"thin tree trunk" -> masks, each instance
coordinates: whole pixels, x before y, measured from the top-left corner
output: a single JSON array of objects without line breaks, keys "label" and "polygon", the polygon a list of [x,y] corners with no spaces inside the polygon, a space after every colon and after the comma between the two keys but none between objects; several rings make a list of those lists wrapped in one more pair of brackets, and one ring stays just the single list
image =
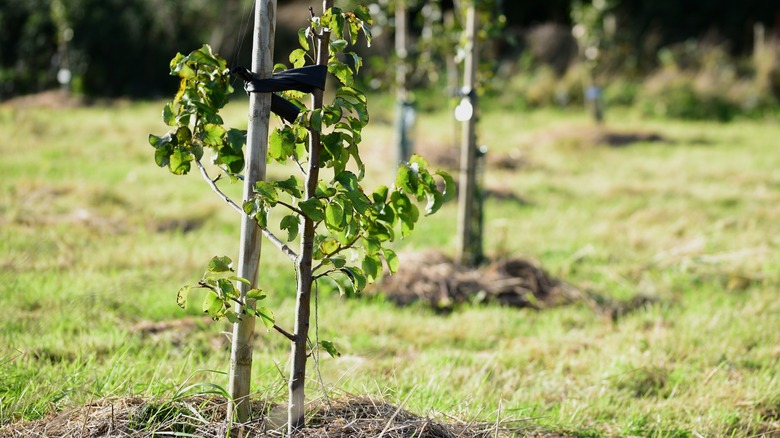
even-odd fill
[{"label": "thin tree trunk", "polygon": [[[234,324],[231,351],[229,390],[233,403],[228,403],[227,416],[228,423],[233,421],[234,414],[238,422],[246,422],[249,417],[249,394],[251,378],[252,352],[252,340],[254,332],[255,320],[254,315],[243,315],[242,320]],[[271,93],[250,93],[249,120],[245,157],[246,171],[244,179],[243,200],[247,200],[252,196],[256,181],[265,180],[267,147],[270,113]],[[270,77],[273,69],[273,49],[275,32],[276,0],[256,1],[253,47],[252,71],[256,72],[260,77]],[[251,286],[238,282],[242,302],[248,290],[257,287],[259,262],[261,249],[261,231],[254,218],[244,214],[242,218],[238,276],[250,280]],[[240,316],[243,312],[243,307],[237,303],[235,310]],[[253,300],[247,300],[251,305]]]},{"label": "thin tree trunk", "polygon": [[477,249],[479,243],[476,239],[482,239],[477,234],[475,226],[475,216],[476,136],[476,119],[477,115],[475,81],[476,66],[478,62],[477,53],[477,17],[475,7],[472,3],[468,10],[466,21],[467,40],[471,46],[466,56],[464,64],[464,89],[469,91],[468,97],[473,110],[471,117],[463,123],[462,130],[459,186],[458,259],[459,263],[466,265],[474,265],[481,256]]},{"label": "thin tree trunk", "polygon": [[[294,333],[294,341],[291,347],[291,369],[289,379],[288,422],[288,430],[290,437],[297,430],[304,426],[305,400],[305,385],[308,335],[311,311],[310,307],[312,283],[312,263],[315,231],[313,221],[303,215],[301,219],[302,230],[301,247],[297,263],[298,280],[297,285],[296,313]],[[305,200],[314,197],[319,178],[319,166],[321,147],[320,132],[310,128],[309,133],[309,162],[305,186]],[[324,32],[318,37],[317,52],[317,64],[326,65],[329,55],[329,32]],[[323,90],[315,90],[312,94],[312,109],[323,108]],[[323,0],[323,12],[333,6],[333,0]]]}]

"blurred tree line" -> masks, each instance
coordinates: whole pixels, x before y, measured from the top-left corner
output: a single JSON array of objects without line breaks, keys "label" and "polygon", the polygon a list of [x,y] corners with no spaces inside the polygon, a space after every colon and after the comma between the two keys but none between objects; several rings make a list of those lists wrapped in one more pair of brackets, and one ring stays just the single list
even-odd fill
[{"label": "blurred tree line", "polygon": [[[233,65],[249,62],[252,0],[0,0],[0,99],[56,87],[65,82],[71,90],[91,96],[111,97],[115,96],[150,97],[170,94],[177,82],[166,74],[168,62],[176,52],[187,52],[207,41]],[[621,56],[619,67],[645,73],[664,62],[658,55],[659,50],[681,42],[714,37],[726,42],[730,56],[747,56],[754,47],[754,24],[761,23],[770,35],[780,38],[780,2],[773,0],[619,0],[609,2],[618,27]],[[573,55],[571,46],[572,10],[578,0],[551,0],[532,2],[508,0],[492,0],[493,16],[502,29],[490,35],[492,56],[498,61],[513,63],[530,53],[534,58],[560,64],[559,70],[566,68]],[[281,62],[295,40],[295,30],[307,21],[309,5],[319,6],[316,0],[278,0],[277,29],[277,59]],[[377,24],[384,27],[370,53],[381,60],[392,59],[392,46],[389,42],[393,31],[392,22],[393,0],[373,0],[373,9],[387,16]],[[433,5],[440,11],[456,9],[466,0],[407,0],[413,16]],[[425,16],[411,20],[411,33],[425,32]]]}]

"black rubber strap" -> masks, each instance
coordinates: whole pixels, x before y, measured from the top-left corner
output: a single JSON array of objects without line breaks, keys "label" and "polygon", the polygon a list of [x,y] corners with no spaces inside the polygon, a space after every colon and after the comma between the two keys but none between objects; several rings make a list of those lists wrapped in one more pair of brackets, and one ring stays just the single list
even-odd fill
[{"label": "black rubber strap", "polygon": [[[311,65],[275,73],[269,78],[261,79],[256,77],[254,73],[243,67],[235,67],[231,72],[245,82],[245,89],[248,93],[257,92],[265,92],[270,93],[282,91],[294,90],[309,93],[317,89],[324,90],[327,73],[327,67],[323,65]],[[295,120],[300,110],[296,105],[277,95],[272,93],[271,111],[292,124]]]}]

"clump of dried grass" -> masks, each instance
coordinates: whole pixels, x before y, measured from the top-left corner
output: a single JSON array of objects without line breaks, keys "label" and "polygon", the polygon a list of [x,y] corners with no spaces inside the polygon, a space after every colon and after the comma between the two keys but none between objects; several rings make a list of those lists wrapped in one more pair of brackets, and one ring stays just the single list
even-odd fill
[{"label": "clump of dried grass", "polygon": [[[252,412],[258,413],[255,418],[245,424],[234,424],[229,431],[224,419],[227,401],[222,397],[193,396],[176,400],[152,401],[137,397],[103,399],[94,403],[51,415],[40,420],[19,422],[0,429],[0,437],[145,437],[169,435],[178,435],[206,437],[286,437],[284,425],[276,424],[270,417],[283,407],[263,401],[252,401]],[[412,437],[425,438],[464,438],[517,436],[521,429],[508,427],[513,423],[477,423],[451,419],[446,423],[413,414],[398,406],[370,398],[350,396],[324,403],[317,403],[307,418],[307,426],[295,435],[299,437],[352,438],[385,437],[390,438]]]},{"label": "clump of dried grass", "polygon": [[414,302],[426,303],[440,310],[450,310],[459,304],[468,303],[495,303],[508,306],[533,308],[535,309],[571,303],[582,299],[583,295],[577,288],[553,277],[531,261],[518,258],[496,261],[484,266],[473,268],[460,265],[440,253],[424,252],[415,254],[404,254],[403,269],[393,276],[384,278],[377,288],[391,301],[399,305],[408,305]]}]

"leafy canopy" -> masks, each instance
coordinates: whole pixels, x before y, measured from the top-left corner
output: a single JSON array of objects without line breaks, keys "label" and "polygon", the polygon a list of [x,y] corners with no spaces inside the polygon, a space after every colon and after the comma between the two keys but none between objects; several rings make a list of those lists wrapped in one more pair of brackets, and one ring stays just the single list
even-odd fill
[{"label": "leafy canopy", "polygon": [[[267,229],[271,210],[284,209],[279,225],[288,243],[297,240],[304,221],[312,221],[315,228],[315,242],[313,279],[330,278],[343,294],[355,294],[379,277],[384,270],[394,274],[399,268],[398,257],[388,244],[411,233],[422,214],[418,205],[424,204],[422,215],[433,214],[454,195],[454,180],[444,171],[429,171],[427,162],[418,155],[400,164],[394,184],[366,192],[362,185],[365,169],[359,150],[362,132],[369,121],[367,98],[355,85],[355,77],[360,71],[362,60],[352,49],[362,36],[369,44],[371,19],[366,7],[360,6],[349,13],[335,7],[312,19],[309,26],[298,33],[300,47],[290,54],[289,61],[296,68],[314,60],[312,52],[316,35],[326,28],[330,33],[327,69],[337,80],[337,88],[332,100],[321,108],[309,109],[298,100],[303,96],[298,92],[285,92],[284,96],[302,109],[295,122],[275,129],[269,137],[268,160],[280,163],[297,162],[301,170],[310,159],[309,143],[311,132],[319,132],[321,141],[318,167],[323,170],[314,192],[307,196],[304,189],[305,172],[276,181],[260,181],[256,183],[253,194],[242,206],[244,213],[253,217],[261,228]],[[211,148],[215,163],[228,175],[235,176],[243,170],[244,131],[224,128],[219,112],[232,92],[226,62],[206,45],[186,56],[179,54],[171,61],[171,74],[181,78],[180,87],[173,101],[163,108],[163,121],[173,128],[163,136],[150,135],[149,140],[155,151],[155,163],[178,175],[187,173],[193,160],[201,160],[204,148]],[[215,319],[226,317],[233,322],[239,318],[229,307],[240,298],[234,282],[247,280],[234,276],[229,257],[214,257],[197,287],[208,289],[202,309]],[[268,327],[273,327],[273,315],[268,309],[249,306],[247,311],[259,315]],[[177,302],[184,308],[191,286],[186,286],[179,291]],[[265,294],[253,289],[246,298],[261,300]],[[287,68],[278,64],[274,70]]]}]

